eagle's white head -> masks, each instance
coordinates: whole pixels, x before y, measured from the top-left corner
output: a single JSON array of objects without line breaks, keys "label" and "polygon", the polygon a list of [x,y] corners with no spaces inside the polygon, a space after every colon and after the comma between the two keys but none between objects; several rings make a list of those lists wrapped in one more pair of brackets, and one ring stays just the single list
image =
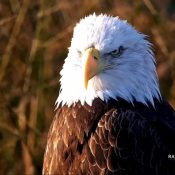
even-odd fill
[{"label": "eagle's white head", "polygon": [[61,90],[57,102],[58,106],[61,102],[63,106],[65,103],[69,106],[79,101],[83,104],[86,102],[87,104],[91,105],[93,100],[97,97],[105,101],[111,98],[115,99],[122,98],[132,103],[134,100],[146,104],[150,103],[154,105],[153,99],[159,99],[160,97],[159,86],[156,72],[154,55],[151,49],[151,45],[145,38],[146,36],[140,33],[125,21],[118,18],[105,15],[99,15],[93,14],[83,19],[75,26],[72,40],[68,55],[61,71]]}]

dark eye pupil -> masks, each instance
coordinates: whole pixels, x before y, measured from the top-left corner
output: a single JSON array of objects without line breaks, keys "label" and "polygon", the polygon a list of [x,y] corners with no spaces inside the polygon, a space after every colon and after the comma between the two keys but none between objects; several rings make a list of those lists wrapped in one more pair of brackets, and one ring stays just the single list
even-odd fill
[{"label": "dark eye pupil", "polygon": [[118,53],[118,50],[113,50],[111,53],[113,54]]},{"label": "dark eye pupil", "polygon": [[112,51],[111,54],[113,55],[117,55],[115,56],[119,55],[117,56],[121,55],[124,49],[124,48],[125,47],[121,46],[117,49]]}]

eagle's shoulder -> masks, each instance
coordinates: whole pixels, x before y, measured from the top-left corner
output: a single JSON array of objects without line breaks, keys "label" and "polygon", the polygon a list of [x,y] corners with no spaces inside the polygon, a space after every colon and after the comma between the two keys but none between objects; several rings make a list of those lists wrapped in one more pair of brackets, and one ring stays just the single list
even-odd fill
[{"label": "eagle's shoulder", "polygon": [[[167,156],[175,151],[175,141],[173,140],[175,133],[173,126],[175,123],[175,118],[173,109],[165,102],[157,104],[155,107],[162,108],[157,110],[153,107],[146,106],[139,103],[135,103],[135,106],[128,104],[125,102],[117,103],[117,104],[102,116],[95,131],[91,136],[92,137],[88,140],[87,149],[87,159],[90,169],[91,174],[98,174],[106,172],[110,173],[110,172],[122,174],[123,173],[130,174],[134,172],[136,174],[150,174],[151,171],[154,174],[165,174],[168,172],[174,172],[175,163],[169,161]],[[163,112],[164,110],[169,112]],[[168,134],[169,138],[166,138]],[[162,113],[158,112],[162,111]]]},{"label": "eagle's shoulder", "polygon": [[106,109],[106,105],[100,99],[96,99],[94,102],[92,107],[87,104],[83,105],[79,102],[71,106],[64,105],[59,107],[56,111],[56,113],[48,133],[47,145],[44,158],[43,170],[43,174],[63,174],[66,172],[72,172],[70,173],[78,172],[77,167],[79,167],[81,163],[82,159],[84,159],[83,154],[86,154],[83,152],[87,141],[91,135],[90,133],[94,132],[97,126],[98,122]]}]

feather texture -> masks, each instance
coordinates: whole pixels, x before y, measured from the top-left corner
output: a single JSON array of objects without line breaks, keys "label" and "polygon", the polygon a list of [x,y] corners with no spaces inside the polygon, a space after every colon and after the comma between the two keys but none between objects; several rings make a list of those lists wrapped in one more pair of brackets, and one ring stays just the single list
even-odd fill
[{"label": "feather texture", "polygon": [[57,109],[56,115],[49,132],[48,137],[48,141],[44,159],[43,172],[44,175],[75,175],[84,174],[95,175],[99,174],[104,175],[112,174],[123,175],[128,175],[132,174],[137,175],[171,175],[175,174],[175,160],[169,160],[167,155],[175,153],[175,112],[165,101],[161,103],[157,101],[155,102],[156,111],[154,108],[146,106],[140,103],[135,102],[134,106],[121,99],[117,102],[113,100],[109,100],[107,104],[98,98],[93,101],[93,106],[83,105],[79,102],[73,106],[69,107],[65,105]]}]

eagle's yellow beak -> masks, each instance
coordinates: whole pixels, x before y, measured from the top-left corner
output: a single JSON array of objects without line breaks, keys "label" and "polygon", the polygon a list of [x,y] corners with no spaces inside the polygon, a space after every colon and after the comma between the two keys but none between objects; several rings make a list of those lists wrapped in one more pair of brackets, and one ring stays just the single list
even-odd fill
[{"label": "eagle's yellow beak", "polygon": [[89,48],[86,50],[85,51],[82,56],[83,68],[84,84],[85,89],[87,89],[88,85],[88,81],[98,73],[100,72],[100,54],[98,50],[94,48]]}]

